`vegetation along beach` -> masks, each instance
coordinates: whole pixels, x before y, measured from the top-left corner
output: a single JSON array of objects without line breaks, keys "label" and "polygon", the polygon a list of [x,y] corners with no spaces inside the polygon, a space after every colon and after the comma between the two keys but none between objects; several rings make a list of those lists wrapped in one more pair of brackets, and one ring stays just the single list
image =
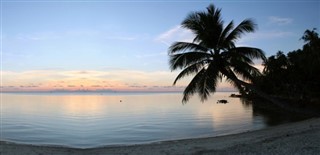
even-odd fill
[{"label": "vegetation along beach", "polygon": [[320,41],[318,32],[320,20],[319,15],[320,1],[207,1],[48,1],[0,1],[1,17],[1,92],[0,155],[76,155],[131,154],[135,155],[164,154],[168,155],[247,154],[290,154],[313,155],[320,154]]}]

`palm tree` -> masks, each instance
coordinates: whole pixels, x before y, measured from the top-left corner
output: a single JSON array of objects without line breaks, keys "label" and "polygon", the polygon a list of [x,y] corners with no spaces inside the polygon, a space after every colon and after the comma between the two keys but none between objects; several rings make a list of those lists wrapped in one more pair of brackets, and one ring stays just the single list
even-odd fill
[{"label": "palm tree", "polygon": [[222,80],[223,77],[243,94],[246,89],[254,90],[256,88],[251,84],[254,80],[254,77],[262,75],[257,68],[253,67],[253,59],[261,59],[265,60],[266,58],[262,50],[250,47],[236,47],[235,44],[238,39],[245,33],[254,32],[256,28],[256,24],[250,19],[243,20],[239,25],[235,26],[233,20],[224,28],[224,22],[221,18],[220,9],[211,4],[207,8],[206,12],[194,12],[188,15],[182,23],[182,27],[191,30],[195,36],[192,42],[175,42],[169,47],[170,65],[171,70],[183,69],[176,78],[173,84],[175,85],[177,81],[184,77],[191,75],[195,75],[184,91],[183,103],[187,102],[191,95],[198,93],[202,101],[204,101],[209,97],[210,93],[214,93],[216,91],[217,83]]},{"label": "palm tree", "polygon": [[307,45],[313,44],[317,41],[319,40],[318,33],[316,32],[316,28],[314,28],[311,30],[307,29],[304,33],[304,34],[301,38],[303,41],[307,43]]}]

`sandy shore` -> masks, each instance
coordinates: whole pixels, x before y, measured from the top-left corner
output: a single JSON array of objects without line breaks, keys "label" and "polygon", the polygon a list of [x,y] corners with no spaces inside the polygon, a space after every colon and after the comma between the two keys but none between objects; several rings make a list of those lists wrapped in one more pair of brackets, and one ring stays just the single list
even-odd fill
[{"label": "sandy shore", "polygon": [[107,147],[88,149],[79,149],[59,147],[51,147],[16,144],[2,141],[0,148],[0,155],[71,155],[101,155],[105,154],[120,155],[133,154],[140,155],[147,154],[145,155],[170,154],[220,154],[302,154],[307,155],[316,154],[320,154],[320,118],[315,118],[309,120],[272,127],[260,130],[237,134],[217,137],[171,141],[140,145],[123,146],[115,147]]}]

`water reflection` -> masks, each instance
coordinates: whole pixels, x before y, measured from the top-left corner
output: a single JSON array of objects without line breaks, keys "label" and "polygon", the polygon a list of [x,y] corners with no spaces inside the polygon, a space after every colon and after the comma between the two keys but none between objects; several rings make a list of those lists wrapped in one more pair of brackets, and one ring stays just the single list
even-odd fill
[{"label": "water reflection", "polygon": [[[197,97],[192,98],[187,104],[183,105],[181,102],[182,95],[179,93],[165,94],[103,94],[66,94],[62,95],[52,94],[3,94],[2,105],[2,125],[1,123],[2,138],[8,140],[37,144],[44,144],[65,145],[84,148],[106,145],[132,144],[175,139],[180,139],[196,137],[215,136],[242,132],[250,130],[260,129],[268,125],[274,125],[274,114],[257,109],[254,105],[247,101],[242,101],[238,98],[227,98],[231,93],[217,93],[205,103],[201,103]],[[218,99],[226,99],[230,102],[226,104],[215,104]]]},{"label": "water reflection", "polygon": [[[103,108],[104,107],[102,103],[103,103],[102,99],[98,97],[88,96],[70,96],[62,98],[59,102],[58,100],[58,104],[62,104],[64,105],[59,105],[63,108],[61,109],[64,114],[68,114],[82,116],[86,116],[91,114],[95,114],[101,112]],[[52,100],[52,98],[50,97],[46,97],[47,100]]]},{"label": "water reflection", "polygon": [[266,101],[255,99],[257,100],[250,100],[242,98],[240,100],[244,107],[246,107],[252,109],[252,113],[253,117],[261,117],[266,125],[271,126],[282,124],[290,122],[300,121],[301,120],[306,119],[306,117],[292,113],[288,113],[287,111],[283,111],[276,107],[272,105],[273,104]]}]

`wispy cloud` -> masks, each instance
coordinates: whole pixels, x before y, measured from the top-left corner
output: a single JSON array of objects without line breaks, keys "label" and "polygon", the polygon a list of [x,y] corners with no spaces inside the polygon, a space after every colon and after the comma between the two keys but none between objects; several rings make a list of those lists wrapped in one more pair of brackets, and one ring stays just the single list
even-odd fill
[{"label": "wispy cloud", "polygon": [[272,39],[281,38],[290,37],[294,35],[294,33],[289,31],[282,31],[276,30],[278,31],[267,31],[254,33],[246,36],[243,36],[242,39],[239,40],[238,44],[245,44],[250,41],[255,40],[255,41],[258,40],[263,40],[267,39],[268,40]]},{"label": "wispy cloud", "polygon": [[191,42],[193,40],[194,36],[194,34],[189,30],[183,28],[179,25],[178,25],[157,36],[155,39],[155,41],[163,43],[169,46],[174,42],[176,41],[180,41]]},{"label": "wispy cloud", "polygon": [[270,16],[269,18],[268,16],[269,23],[275,24],[278,25],[285,25],[289,24],[293,22],[293,19],[291,18],[287,18],[274,16]]}]

